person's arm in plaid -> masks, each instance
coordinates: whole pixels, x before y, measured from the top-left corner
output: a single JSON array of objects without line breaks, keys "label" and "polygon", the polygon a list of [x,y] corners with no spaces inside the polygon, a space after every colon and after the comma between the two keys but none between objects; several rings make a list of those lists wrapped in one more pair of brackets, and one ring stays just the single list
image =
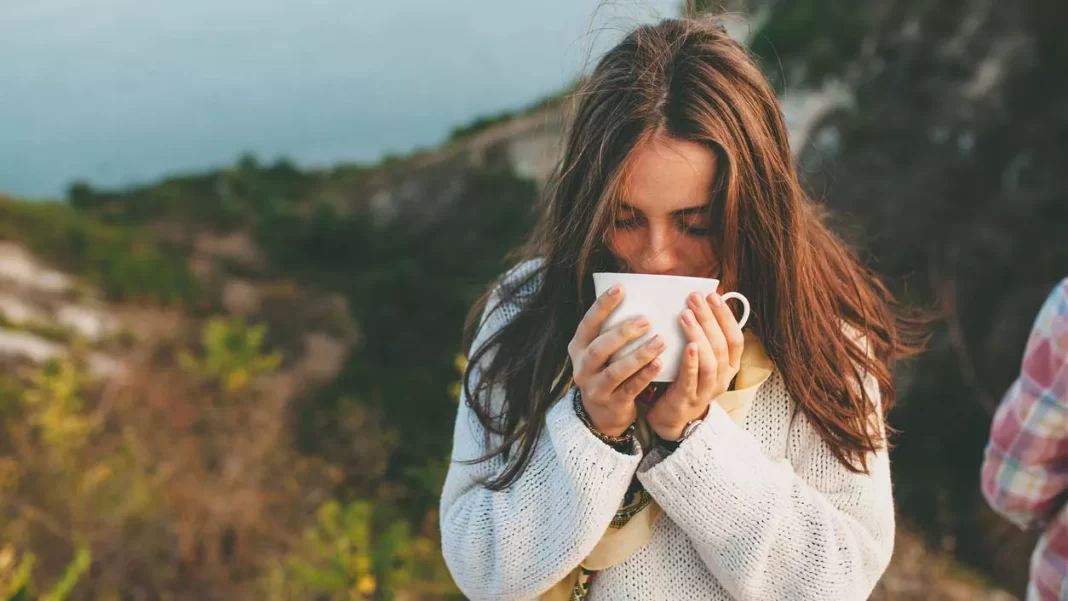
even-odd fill
[{"label": "person's arm in plaid", "polygon": [[1057,286],[1043,305],[1035,322],[1025,351],[1020,375],[1003,398],[995,414],[982,468],[982,491],[989,504],[1000,514],[1025,529],[1044,524],[1063,504],[1068,493],[1068,278]]}]

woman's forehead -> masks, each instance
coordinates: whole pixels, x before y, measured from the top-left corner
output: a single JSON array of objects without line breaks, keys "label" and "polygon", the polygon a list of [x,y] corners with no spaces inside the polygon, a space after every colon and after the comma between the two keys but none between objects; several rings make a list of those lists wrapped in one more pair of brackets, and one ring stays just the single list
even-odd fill
[{"label": "woman's forehead", "polygon": [[624,207],[649,215],[660,214],[685,214],[708,204],[715,176],[715,154],[708,148],[698,143],[660,136],[652,139],[636,148],[629,158],[620,199]]}]

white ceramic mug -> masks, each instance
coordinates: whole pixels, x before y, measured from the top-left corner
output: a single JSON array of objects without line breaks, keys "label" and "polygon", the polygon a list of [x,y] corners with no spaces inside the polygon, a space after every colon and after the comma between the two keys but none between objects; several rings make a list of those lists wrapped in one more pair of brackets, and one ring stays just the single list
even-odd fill
[{"label": "white ceramic mug", "polygon": [[[602,332],[632,318],[643,315],[649,319],[650,326],[644,335],[621,348],[610,360],[615,361],[634,350],[646,341],[659,333],[665,344],[665,348],[660,357],[663,366],[653,380],[657,382],[671,382],[676,379],[682,360],[684,349],[689,340],[679,320],[682,312],[688,308],[687,296],[693,292],[700,292],[704,298],[717,290],[720,280],[707,278],[629,273],[598,272],[593,274],[595,290],[598,297],[618,282],[624,289],[623,299],[603,324]],[[744,326],[750,315],[749,301],[737,291],[721,295],[722,300],[737,299],[743,304],[743,313],[738,325]]]}]

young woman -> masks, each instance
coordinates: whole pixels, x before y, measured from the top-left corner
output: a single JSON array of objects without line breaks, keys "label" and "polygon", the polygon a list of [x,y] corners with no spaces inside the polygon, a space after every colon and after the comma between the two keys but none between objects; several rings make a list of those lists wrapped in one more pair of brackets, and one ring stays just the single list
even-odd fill
[{"label": "young woman", "polygon": [[[913,323],[895,315],[893,300],[881,282],[828,230],[798,184],[784,123],[773,91],[744,50],[714,20],[670,20],[638,29],[605,55],[578,94],[578,107],[539,227],[514,268],[488,292],[484,312],[474,308],[468,330],[474,332],[454,434],[454,449],[440,504],[443,555],[459,588],[471,599],[827,601],[866,600],[892,556],[895,522],[884,418],[894,399],[891,361],[915,350],[907,335]],[[655,341],[616,361],[606,359],[648,328],[638,318],[601,333],[601,325],[627,291],[594,297],[591,274],[597,270],[713,277],[748,297],[753,311],[744,333],[719,295],[692,296],[679,321],[690,341],[678,379],[669,386],[652,385],[662,350]]]}]

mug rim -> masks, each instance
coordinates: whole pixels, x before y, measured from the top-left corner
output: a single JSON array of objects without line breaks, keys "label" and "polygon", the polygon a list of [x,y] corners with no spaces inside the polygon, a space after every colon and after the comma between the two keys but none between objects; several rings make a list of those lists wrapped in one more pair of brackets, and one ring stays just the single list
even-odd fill
[{"label": "mug rim", "polygon": [[721,280],[717,278],[710,278],[695,276],[666,275],[658,274],[653,274],[630,272],[592,272],[592,276],[601,275],[624,276],[647,278],[666,278],[684,280],[691,280],[697,282],[705,282],[703,283],[714,282],[719,283]]}]

